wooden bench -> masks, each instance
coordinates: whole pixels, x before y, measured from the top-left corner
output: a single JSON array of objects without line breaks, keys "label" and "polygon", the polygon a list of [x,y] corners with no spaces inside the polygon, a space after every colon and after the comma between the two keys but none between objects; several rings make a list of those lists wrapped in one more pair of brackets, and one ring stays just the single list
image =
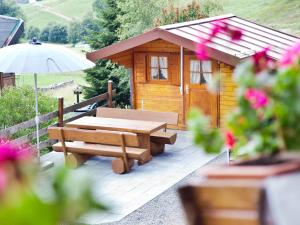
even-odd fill
[{"label": "wooden bench", "polygon": [[[113,118],[124,119],[139,120],[150,121],[161,122],[165,122],[169,125],[178,126],[178,113],[172,112],[159,112],[145,111],[130,109],[107,108],[101,107],[97,109],[96,117]],[[150,137],[151,141],[151,151],[152,155],[156,155],[162,153],[164,150],[165,144],[174,144],[176,140],[177,136],[176,132],[170,131],[158,131],[150,135],[152,136]]]},{"label": "wooden bench", "polygon": [[112,161],[112,168],[114,172],[121,174],[129,171],[133,165],[135,160],[143,162],[149,158],[149,152],[145,149],[139,148],[140,144],[137,135],[133,133],[111,131],[95,130],[89,130],[73,128],[59,127],[49,127],[48,129],[49,139],[55,139],[60,141],[52,146],[55,151],[64,153],[66,166],[67,165],[73,168],[77,167],[87,161],[90,157],[95,156],[115,157],[118,158]]}]

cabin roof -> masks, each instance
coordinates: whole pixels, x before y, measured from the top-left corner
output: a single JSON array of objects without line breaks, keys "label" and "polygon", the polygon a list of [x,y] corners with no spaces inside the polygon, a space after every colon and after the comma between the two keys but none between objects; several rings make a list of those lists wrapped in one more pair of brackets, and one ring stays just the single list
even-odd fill
[{"label": "cabin roof", "polygon": [[7,45],[16,44],[17,42],[24,30],[24,21],[21,19],[19,19],[12,17],[0,15],[0,48],[7,46]]},{"label": "cabin roof", "polygon": [[192,21],[161,26],[145,33],[111,45],[87,54],[87,58],[94,61],[98,59],[107,58],[113,55],[157,39],[162,39],[190,50],[195,51],[202,38],[207,38],[215,21],[221,20],[229,24],[231,27],[242,30],[243,34],[241,41],[235,42],[231,41],[229,36],[225,33],[221,32],[208,44],[207,49],[208,55],[212,58],[216,59],[231,65],[235,65],[240,61],[251,56],[257,52],[268,46],[271,48],[268,54],[273,59],[278,60],[283,52],[288,48],[300,41],[298,37],[284,33],[280,31],[269,28],[230,14],[226,15],[213,17]]}]

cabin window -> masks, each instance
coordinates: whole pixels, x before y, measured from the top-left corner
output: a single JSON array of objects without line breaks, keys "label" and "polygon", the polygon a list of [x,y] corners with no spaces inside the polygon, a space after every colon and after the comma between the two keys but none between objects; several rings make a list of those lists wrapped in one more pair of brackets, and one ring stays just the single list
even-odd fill
[{"label": "cabin window", "polygon": [[168,58],[165,56],[150,56],[150,69],[151,79],[154,80],[168,80]]},{"label": "cabin window", "polygon": [[190,83],[193,84],[205,84],[211,79],[212,75],[212,62],[208,60],[203,61],[197,60],[190,60]]}]

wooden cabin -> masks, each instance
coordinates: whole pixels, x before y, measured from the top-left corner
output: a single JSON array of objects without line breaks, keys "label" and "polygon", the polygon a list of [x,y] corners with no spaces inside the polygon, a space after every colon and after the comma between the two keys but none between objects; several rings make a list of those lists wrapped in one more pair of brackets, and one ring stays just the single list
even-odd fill
[{"label": "wooden cabin", "polygon": [[[18,43],[19,38],[20,38],[24,31],[24,21],[21,19],[0,15],[0,48],[10,45]],[[13,73],[5,73],[7,74],[0,73],[0,91],[4,88],[10,86],[15,86],[15,74]]]},{"label": "wooden cabin", "polygon": [[[226,114],[232,110],[236,103],[235,94],[236,86],[232,80],[233,70],[239,62],[251,56],[265,47],[271,46],[269,56],[278,61],[282,52],[300,40],[296,37],[246,20],[232,15],[221,16],[162,26],[142,34],[87,54],[87,58],[93,61],[100,59],[109,59],[127,68],[131,76],[131,88],[132,106],[136,109],[159,111],[169,111],[178,112],[180,116],[179,127],[185,128],[187,114],[191,107],[201,108],[206,114],[210,115],[215,126],[223,126]],[[207,38],[215,21],[221,19],[230,25],[243,31],[242,41],[232,42],[225,32],[218,34],[207,48],[209,60],[200,61],[195,54],[200,38]],[[207,91],[207,81],[212,76],[217,76],[221,74],[223,89],[216,96]]]}]

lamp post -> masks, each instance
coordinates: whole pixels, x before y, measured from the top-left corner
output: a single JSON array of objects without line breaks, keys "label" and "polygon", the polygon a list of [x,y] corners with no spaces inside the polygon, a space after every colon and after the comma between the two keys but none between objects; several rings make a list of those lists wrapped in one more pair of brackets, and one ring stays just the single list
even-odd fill
[{"label": "lamp post", "polygon": [[77,86],[73,91],[73,93],[76,95],[77,103],[79,103],[80,98],[79,100],[80,94],[82,94],[82,90],[80,86]]}]

